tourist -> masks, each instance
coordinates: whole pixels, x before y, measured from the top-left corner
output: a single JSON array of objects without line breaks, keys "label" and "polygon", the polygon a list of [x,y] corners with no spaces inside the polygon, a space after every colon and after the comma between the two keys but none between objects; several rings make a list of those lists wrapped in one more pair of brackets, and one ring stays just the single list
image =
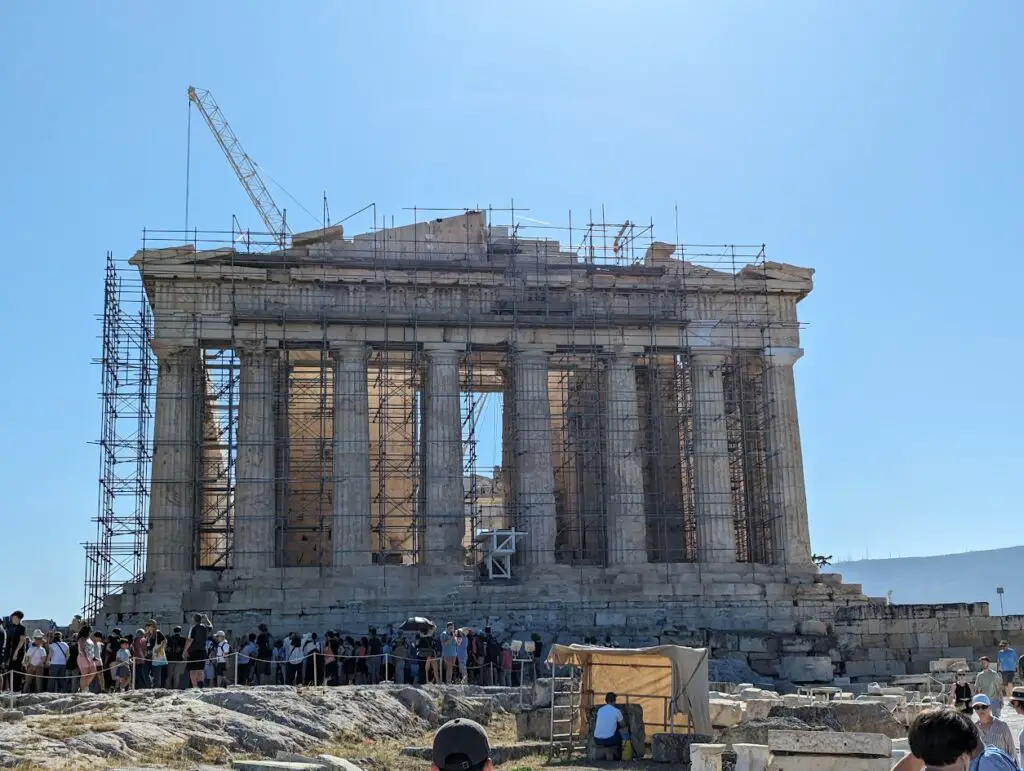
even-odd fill
[{"label": "tourist", "polygon": [[596,745],[603,747],[611,747],[615,749],[615,760],[621,759],[623,735],[622,731],[626,727],[623,714],[616,704],[617,696],[614,692],[608,692],[605,698],[605,704],[597,710],[594,728],[594,741]]},{"label": "tourist", "polygon": [[25,674],[23,686],[23,692],[27,694],[31,692],[42,693],[46,691],[46,687],[44,678],[46,666],[49,660],[49,652],[42,631],[37,629],[33,633],[31,645],[26,649],[22,663]]},{"label": "tourist", "polygon": [[167,651],[167,638],[159,629],[155,619],[149,619],[144,627],[147,641],[147,663],[148,677],[142,678],[146,687],[165,688],[168,664]]},{"label": "tourist", "polygon": [[48,683],[50,692],[61,693],[70,692],[66,675],[70,652],[69,645],[62,640],[62,633],[58,631],[53,634],[53,639],[49,646],[49,675],[50,679]]},{"label": "tourist", "polygon": [[185,688],[185,666],[184,653],[187,640],[181,633],[183,628],[174,625],[171,636],[167,639],[166,648],[167,665],[166,682],[166,687],[176,690]]},{"label": "tourist", "polygon": [[238,653],[238,685],[250,685],[255,675],[255,664],[254,659],[258,654],[257,634],[250,633],[246,642],[241,648]]},{"label": "tourist", "polygon": [[97,660],[100,656],[92,637],[92,631],[90,625],[83,625],[80,629],[77,636],[77,666],[79,673],[79,690],[84,693],[89,691],[91,683],[95,679],[97,671]]},{"label": "tourist", "polygon": [[27,632],[23,625],[24,613],[18,609],[11,613],[5,627],[5,635],[6,639],[4,661],[0,663],[5,671],[9,673],[10,677],[9,686],[14,691],[21,691],[24,681],[24,670],[23,661],[27,640]]},{"label": "tourist", "polygon": [[501,659],[501,675],[502,677],[501,684],[506,687],[512,687],[514,656],[509,643],[502,644]]},{"label": "tourist", "polygon": [[328,630],[326,634],[323,653],[324,659],[324,684],[332,686],[336,686],[340,683],[339,673],[339,664],[338,655],[340,648],[339,640],[334,631]]},{"label": "tourist", "polygon": [[1017,656],[1016,652],[1009,644],[1007,640],[1001,640],[999,644],[999,650],[997,654],[997,661],[998,669],[1002,678],[1004,695],[1009,696],[1012,691],[1017,665]]},{"label": "tourist", "polygon": [[984,694],[977,694],[972,701],[972,708],[977,718],[977,726],[981,737],[986,745],[998,747],[1012,757],[1015,756],[1014,742],[1009,726],[1003,721],[992,714],[990,698]]},{"label": "tourist", "polygon": [[1012,758],[999,748],[985,745],[981,739],[975,724],[961,712],[949,708],[922,711],[913,721],[908,732],[908,742],[912,754],[906,756],[893,767],[893,771],[919,771],[926,768],[930,771],[1015,771],[1017,767]]},{"label": "tourist", "polygon": [[119,649],[115,656],[115,661],[114,674],[116,685],[118,690],[123,692],[128,690],[132,684],[132,670],[131,663],[132,659],[131,642],[128,638],[122,638]]},{"label": "tourist", "polygon": [[105,657],[106,653],[107,642],[102,632],[97,631],[93,633],[92,638],[94,645],[93,653],[95,657],[94,661],[97,669],[97,676],[94,682],[98,691],[102,693],[108,690],[113,690],[113,685],[108,686],[107,682],[108,678],[112,678],[113,669],[112,664],[107,666]]},{"label": "tourist", "polygon": [[[64,688],[63,693],[73,693],[78,690],[79,684],[78,659],[79,655],[77,633],[70,635],[67,642],[68,650],[65,673]],[[79,630],[82,628],[82,624],[78,626]]]},{"label": "tourist", "polygon": [[288,649],[287,651],[285,684],[291,686],[302,684],[301,679],[304,659],[302,639],[297,632],[293,632],[290,638]]},{"label": "tourist", "polygon": [[498,673],[500,669],[501,647],[498,641],[494,635],[490,626],[484,628],[483,644],[484,648],[484,654],[485,676],[483,682],[484,685],[492,686],[498,684]]},{"label": "tourist", "polygon": [[189,682],[193,688],[200,687],[204,677],[204,671],[207,658],[206,648],[212,626],[205,615],[196,613],[193,617],[193,623],[188,633],[183,654],[184,659],[187,663],[187,670],[189,674]]},{"label": "tourist", "polygon": [[133,689],[146,688],[149,680],[150,664],[148,659],[149,643],[145,629],[138,629],[130,643],[134,665],[134,678]]},{"label": "tourist", "polygon": [[456,638],[459,633],[455,629],[453,621],[448,621],[446,628],[441,634],[440,640],[442,649],[442,658],[444,666],[444,682],[451,685],[454,681],[454,671],[457,660],[457,643]]},{"label": "tourist", "polygon": [[999,717],[1001,712],[1003,687],[1001,676],[990,667],[990,662],[988,656],[981,656],[979,660],[980,671],[977,675],[974,688],[975,694],[984,694],[990,699],[992,712],[995,717]]},{"label": "tourist", "polygon": [[302,648],[304,665],[303,665],[302,683],[308,686],[319,684],[318,679],[321,673],[318,671],[322,666],[318,660],[320,652],[320,645],[317,638],[317,634],[314,632],[306,635]]},{"label": "tourist", "polygon": [[271,671],[274,646],[272,637],[266,624],[261,623],[258,627],[258,633],[256,637],[257,651],[254,670],[255,674],[254,681],[256,685],[276,683]]},{"label": "tourist", "polygon": [[465,685],[468,681],[468,638],[464,635],[461,630],[456,630],[454,638],[459,671],[460,682]]},{"label": "tourist", "polygon": [[341,648],[341,670],[342,684],[347,685],[354,684],[356,675],[356,663],[355,654],[356,648],[354,639],[351,637],[346,637]]},{"label": "tourist", "polygon": [[948,704],[956,708],[968,716],[972,716],[972,703],[973,693],[970,685],[967,681],[966,670],[958,670],[956,674],[956,680],[950,688],[948,700]]},{"label": "tourist", "polygon": [[[1011,690],[1010,703],[1011,707],[1017,715],[1024,716],[1024,687],[1016,687]],[[1017,736],[1018,761],[1024,768],[1024,727]]]},{"label": "tourist", "polygon": [[102,673],[103,684],[102,688],[113,690],[116,685],[116,680],[114,674],[114,665],[123,635],[121,628],[114,628],[104,641],[102,656],[103,660]]},{"label": "tourist", "polygon": [[488,738],[485,730],[481,725],[471,720],[459,718],[448,722],[441,726],[435,735],[432,748],[432,762],[431,771],[489,771],[493,769]]},{"label": "tourist", "polygon": [[367,637],[362,637],[355,651],[356,669],[356,684],[367,684],[369,680],[368,667],[368,651],[369,641]]},{"label": "tourist", "polygon": [[216,687],[224,687],[228,686],[227,670],[228,658],[231,650],[224,631],[217,631],[214,638],[214,649],[211,657],[214,663],[213,684]]},{"label": "tourist", "polygon": [[285,684],[285,672],[287,664],[287,652],[285,648],[285,639],[280,639],[276,641],[271,653],[271,661],[273,684],[280,685]]},{"label": "tourist", "polygon": [[381,681],[381,669],[383,648],[383,644],[377,633],[376,627],[369,630],[370,634],[366,644],[367,666],[368,682],[375,685]]}]

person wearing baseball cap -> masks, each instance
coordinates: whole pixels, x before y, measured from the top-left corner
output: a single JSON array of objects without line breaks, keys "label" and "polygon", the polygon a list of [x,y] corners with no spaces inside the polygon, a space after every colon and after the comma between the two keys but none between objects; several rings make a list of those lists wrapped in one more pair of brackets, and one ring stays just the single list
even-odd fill
[{"label": "person wearing baseball cap", "polygon": [[475,721],[460,718],[449,721],[440,727],[434,737],[432,752],[432,771],[492,771],[492,767],[488,737],[483,727]]},{"label": "person wearing baseball cap", "polygon": [[971,705],[977,719],[977,728],[981,738],[986,745],[997,747],[1011,757],[1015,756],[1014,742],[1011,731],[1007,723],[994,715],[991,708],[992,702],[989,696],[982,694],[978,694],[973,697]]}]

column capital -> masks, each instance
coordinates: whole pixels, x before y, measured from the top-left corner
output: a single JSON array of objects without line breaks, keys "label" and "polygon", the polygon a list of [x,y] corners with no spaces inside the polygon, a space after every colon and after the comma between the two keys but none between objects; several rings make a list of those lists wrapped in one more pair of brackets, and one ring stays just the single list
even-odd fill
[{"label": "column capital", "polygon": [[510,349],[510,355],[514,361],[517,359],[523,359],[548,360],[554,352],[553,347],[518,345]]},{"label": "column capital", "polygon": [[171,343],[155,340],[151,341],[151,347],[158,359],[166,360],[198,352],[198,345],[185,345],[178,343]]},{"label": "column capital", "polygon": [[797,360],[803,356],[803,349],[794,347],[771,347],[764,349],[764,356],[767,362],[773,366],[793,366]]},{"label": "column capital", "polygon": [[362,342],[350,342],[348,341],[340,342],[335,341],[330,343],[329,355],[336,360],[350,360],[365,361],[369,356],[371,351],[370,346]]},{"label": "column capital", "polygon": [[466,345],[463,343],[432,343],[424,343],[422,347],[423,352],[427,354],[431,358],[448,356],[449,355],[460,355],[466,352]]},{"label": "column capital", "polygon": [[267,353],[272,348],[268,345],[268,341],[264,339],[254,339],[252,340],[236,340],[234,346],[235,351],[240,355],[259,356]]}]

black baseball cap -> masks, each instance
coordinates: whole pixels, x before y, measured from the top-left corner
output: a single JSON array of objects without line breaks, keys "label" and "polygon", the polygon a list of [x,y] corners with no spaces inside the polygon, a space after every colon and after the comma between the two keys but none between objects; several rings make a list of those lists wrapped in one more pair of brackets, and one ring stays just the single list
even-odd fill
[{"label": "black baseball cap", "polygon": [[459,718],[450,721],[441,726],[434,737],[432,753],[433,762],[440,771],[466,771],[490,758],[490,748],[486,732],[480,724],[471,720]]}]

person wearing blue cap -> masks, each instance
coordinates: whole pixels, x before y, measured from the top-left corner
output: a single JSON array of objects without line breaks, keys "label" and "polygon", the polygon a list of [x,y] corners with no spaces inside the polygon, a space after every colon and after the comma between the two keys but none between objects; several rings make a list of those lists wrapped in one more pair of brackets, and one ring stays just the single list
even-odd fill
[{"label": "person wearing blue cap", "polygon": [[1013,737],[1009,725],[994,715],[992,711],[990,698],[984,694],[976,694],[973,699],[971,705],[977,720],[977,727],[980,736],[985,745],[999,748],[1011,757],[1015,757],[1016,753]]}]

